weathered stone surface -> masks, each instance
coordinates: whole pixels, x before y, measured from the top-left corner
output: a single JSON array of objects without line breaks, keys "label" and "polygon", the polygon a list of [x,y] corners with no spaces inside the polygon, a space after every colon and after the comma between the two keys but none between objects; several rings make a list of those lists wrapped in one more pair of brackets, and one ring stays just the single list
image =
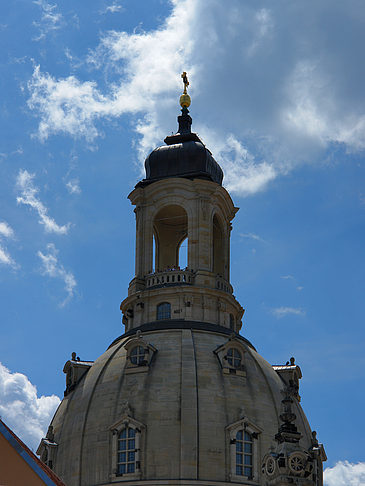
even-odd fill
[{"label": "weathered stone surface", "polygon": [[[214,350],[228,341],[227,336],[219,333],[182,329],[143,333],[143,339],[157,349],[148,371],[135,374],[125,374],[126,352],[124,346],[132,336],[121,340],[105,352],[93,365],[87,374],[73,391],[63,401],[53,421],[55,442],[59,443],[54,471],[70,486],[90,486],[108,483],[111,474],[112,452],[111,444],[112,436],[111,426],[118,421],[124,412],[126,401],[136,420],[146,426],[141,448],[141,480],[169,480],[169,484],[176,484],[183,479],[206,481],[210,483],[230,481],[230,446],[226,428],[242,418],[242,409],[246,419],[261,430],[258,439],[257,472],[259,481],[261,459],[272,443],[279,424],[280,405],[284,383],[272,367],[243,340],[241,344],[245,351],[245,365],[247,377],[224,374]],[[298,403],[295,403],[299,431],[303,434],[302,445],[310,448],[311,432]]]}]

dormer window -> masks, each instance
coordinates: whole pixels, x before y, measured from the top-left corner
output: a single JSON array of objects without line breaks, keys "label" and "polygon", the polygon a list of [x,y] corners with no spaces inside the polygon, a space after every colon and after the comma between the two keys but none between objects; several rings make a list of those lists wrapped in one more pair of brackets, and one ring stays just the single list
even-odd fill
[{"label": "dormer window", "polygon": [[227,352],[226,358],[229,365],[234,368],[237,369],[241,369],[242,357],[241,353],[239,352],[237,348],[229,348]]},{"label": "dormer window", "polygon": [[146,351],[144,347],[142,346],[135,346],[130,352],[130,362],[135,365],[139,366],[140,365],[145,361],[145,355]]},{"label": "dormer window", "polygon": [[133,373],[148,372],[153,357],[157,350],[150,344],[144,340],[139,330],[137,336],[127,341],[124,347],[126,351],[126,362],[125,373]]},{"label": "dormer window", "polygon": [[157,307],[157,314],[156,319],[159,320],[170,319],[171,317],[171,304],[167,302],[162,302],[164,303],[160,303]]},{"label": "dormer window", "polygon": [[215,349],[214,352],[218,359],[224,374],[243,377],[245,382],[246,373],[245,362],[245,350],[242,344],[242,341],[233,334],[228,341],[224,344]]}]

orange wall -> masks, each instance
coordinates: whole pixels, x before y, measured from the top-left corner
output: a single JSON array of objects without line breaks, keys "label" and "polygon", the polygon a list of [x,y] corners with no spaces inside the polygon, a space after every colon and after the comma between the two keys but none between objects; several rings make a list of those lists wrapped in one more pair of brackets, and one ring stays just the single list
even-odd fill
[{"label": "orange wall", "polygon": [[27,463],[14,449],[0,433],[0,486],[44,486],[45,484],[31,468]]}]

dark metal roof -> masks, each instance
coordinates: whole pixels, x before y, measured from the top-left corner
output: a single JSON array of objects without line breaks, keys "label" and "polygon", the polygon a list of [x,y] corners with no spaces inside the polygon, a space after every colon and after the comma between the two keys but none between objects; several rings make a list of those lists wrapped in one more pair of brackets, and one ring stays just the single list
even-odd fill
[{"label": "dark metal roof", "polygon": [[196,134],[191,132],[191,125],[192,119],[188,114],[188,110],[183,108],[182,115],[178,117],[179,127],[178,133],[165,138],[166,145],[157,148],[145,159],[146,179],[138,183],[137,186],[144,186],[165,178],[178,177],[193,179],[198,178],[209,180],[221,185],[223,178],[223,171],[210,152],[205,146]]},{"label": "dark metal roof", "polygon": [[139,331],[143,332],[154,331],[178,329],[185,329],[198,330],[223,334],[229,336],[233,335],[242,340],[254,350],[256,351],[255,347],[247,339],[230,329],[216,324],[198,321],[193,321],[178,319],[167,319],[164,320],[149,322],[128,331],[114,340],[109,347],[110,348],[122,339],[134,335]]}]

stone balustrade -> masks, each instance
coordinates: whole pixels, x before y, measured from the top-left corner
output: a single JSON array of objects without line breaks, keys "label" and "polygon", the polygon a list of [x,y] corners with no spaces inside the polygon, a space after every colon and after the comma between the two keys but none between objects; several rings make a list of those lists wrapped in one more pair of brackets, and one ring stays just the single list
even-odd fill
[{"label": "stone balustrade", "polygon": [[190,285],[194,284],[194,275],[192,271],[188,269],[183,270],[175,269],[169,269],[162,272],[156,272],[147,276],[146,279],[146,288],[149,288],[157,286],[178,285]]},{"label": "stone balustrade", "polygon": [[233,289],[231,285],[222,277],[221,276],[217,276],[216,279],[216,288],[219,290],[221,290],[231,294],[233,293]]}]

